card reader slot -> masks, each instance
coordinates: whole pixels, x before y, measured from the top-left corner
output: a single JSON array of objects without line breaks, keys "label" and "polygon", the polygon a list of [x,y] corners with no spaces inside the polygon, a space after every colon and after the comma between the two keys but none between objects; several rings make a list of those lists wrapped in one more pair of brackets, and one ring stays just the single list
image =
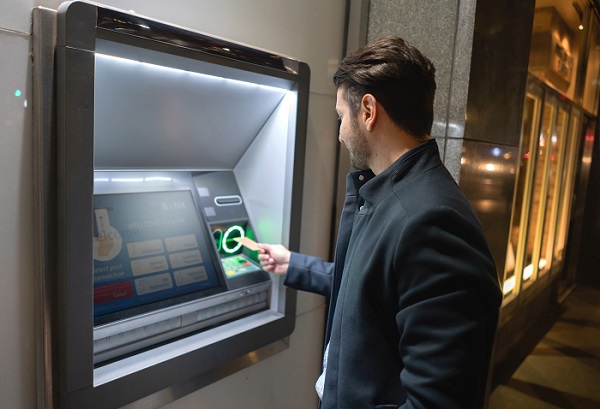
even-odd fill
[{"label": "card reader slot", "polygon": [[216,196],[214,199],[214,203],[218,206],[228,206],[241,205],[242,203],[242,198],[238,195],[230,195],[226,196]]}]

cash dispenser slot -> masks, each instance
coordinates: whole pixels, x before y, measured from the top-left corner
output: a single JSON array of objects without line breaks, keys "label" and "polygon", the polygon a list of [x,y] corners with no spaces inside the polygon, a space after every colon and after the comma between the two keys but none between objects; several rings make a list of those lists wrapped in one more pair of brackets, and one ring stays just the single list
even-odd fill
[{"label": "cash dispenser slot", "polygon": [[232,292],[220,297],[213,297],[138,317],[134,319],[100,326],[94,329],[94,363],[97,364],[174,338],[210,327],[264,309],[268,308],[268,293],[269,283],[264,283],[238,291]]}]

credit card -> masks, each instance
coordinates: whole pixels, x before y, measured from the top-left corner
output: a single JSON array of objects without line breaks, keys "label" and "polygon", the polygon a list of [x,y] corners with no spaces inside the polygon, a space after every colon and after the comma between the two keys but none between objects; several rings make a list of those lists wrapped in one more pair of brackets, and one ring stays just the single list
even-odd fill
[{"label": "credit card", "polygon": [[259,251],[259,247],[258,247],[256,242],[253,240],[247,237],[235,237],[234,240],[240,243],[247,248],[253,251]]}]

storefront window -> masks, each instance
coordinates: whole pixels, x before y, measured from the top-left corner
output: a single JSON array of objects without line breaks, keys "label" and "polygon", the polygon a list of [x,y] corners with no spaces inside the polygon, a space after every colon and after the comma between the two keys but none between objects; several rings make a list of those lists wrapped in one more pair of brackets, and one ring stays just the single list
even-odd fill
[{"label": "storefront window", "polygon": [[[576,175],[579,167],[585,166],[588,159],[584,156],[580,165],[578,158],[582,136],[582,115],[586,113],[594,115],[598,108],[600,96],[600,25],[592,9],[584,1],[537,0],[533,24],[526,98],[524,102],[519,169],[516,178],[512,214],[506,255],[503,286],[504,304],[517,300],[526,288],[533,285],[537,280],[561,269],[567,258],[565,252],[568,237]],[[539,280],[540,285],[548,280]]]}]

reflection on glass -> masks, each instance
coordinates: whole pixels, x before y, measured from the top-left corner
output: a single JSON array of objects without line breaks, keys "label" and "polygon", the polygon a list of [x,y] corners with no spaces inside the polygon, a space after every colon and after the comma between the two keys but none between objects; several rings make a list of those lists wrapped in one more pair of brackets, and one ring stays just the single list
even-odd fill
[{"label": "reflection on glass", "polygon": [[562,173],[560,171],[563,167],[564,152],[563,148],[567,129],[568,119],[568,112],[561,108],[558,112],[556,127],[556,132],[553,136],[549,145],[547,163],[547,176],[548,174],[546,201],[544,216],[542,240],[538,265],[539,271],[538,275],[542,275],[550,270],[552,265],[552,261],[554,238],[556,227],[560,192],[558,188],[560,185]]},{"label": "reflection on glass", "polygon": [[518,284],[516,280],[515,271],[521,257],[519,244],[523,239],[524,231],[521,227],[527,206],[528,200],[528,186],[530,185],[532,176],[532,161],[530,160],[536,151],[536,130],[539,119],[539,113],[541,104],[540,97],[531,93],[527,93],[524,105],[520,159],[518,174],[516,183],[510,233],[507,251],[503,285],[503,291],[506,297],[518,293]]},{"label": "reflection on glass", "polygon": [[551,145],[552,129],[555,113],[555,106],[545,102],[542,117],[542,127],[538,141],[538,150],[535,159],[535,168],[534,181],[532,197],[528,220],[528,225],[525,252],[523,266],[522,280],[525,285],[533,282],[536,278],[537,270],[536,261],[536,246],[539,250],[539,237],[541,236],[542,220],[545,208],[545,203],[544,199],[547,186],[545,183],[546,175],[545,171]]}]

